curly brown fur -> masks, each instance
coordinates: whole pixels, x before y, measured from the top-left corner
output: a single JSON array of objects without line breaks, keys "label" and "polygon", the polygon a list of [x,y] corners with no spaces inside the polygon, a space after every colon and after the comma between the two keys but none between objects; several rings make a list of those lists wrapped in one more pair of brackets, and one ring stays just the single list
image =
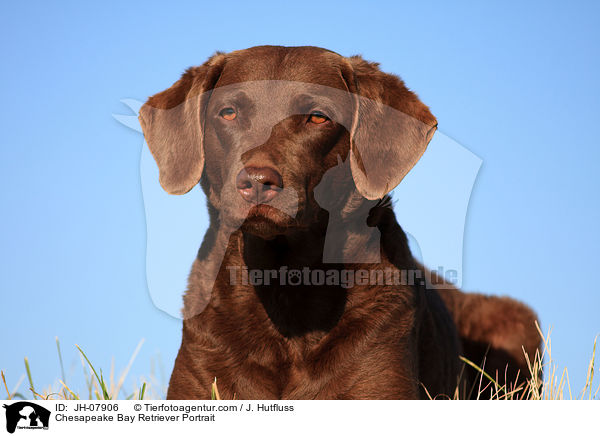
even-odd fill
[{"label": "curly brown fur", "polygon": [[[159,167],[161,184],[169,193],[184,194],[199,181],[207,197],[211,224],[192,268],[184,304],[183,338],[169,385],[168,399],[209,399],[211,382],[217,377],[221,398],[257,399],[398,399],[454,397],[458,385],[474,385],[476,374],[462,371],[459,354],[479,363],[486,356],[485,370],[497,373],[501,383],[514,383],[517,370],[525,378],[522,345],[530,355],[538,348],[532,310],[514,300],[463,293],[450,287],[428,289],[422,279],[429,273],[413,259],[406,238],[393,213],[387,193],[394,188],[422,155],[438,124],[433,114],[398,77],[381,72],[376,64],[313,47],[264,46],[215,56],[201,66],[189,69],[172,87],[150,98],[139,113],[145,136]],[[302,271],[365,271],[368,278],[347,287],[333,281],[295,287],[292,283],[232,281],[231,270],[274,271],[284,268]],[[394,283],[383,281],[386,273],[411,273],[410,279]],[[317,109],[327,120],[312,124],[312,114]],[[223,110],[236,116],[223,118]]]}]

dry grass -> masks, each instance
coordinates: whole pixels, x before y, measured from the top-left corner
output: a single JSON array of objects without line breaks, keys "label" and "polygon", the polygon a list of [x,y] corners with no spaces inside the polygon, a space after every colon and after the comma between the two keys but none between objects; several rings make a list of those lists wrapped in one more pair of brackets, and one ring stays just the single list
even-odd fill
[{"label": "dry grass", "polygon": [[[599,398],[600,383],[596,382],[597,387],[594,391],[595,358],[598,335],[594,339],[591,356],[587,369],[586,385],[578,392],[572,390],[567,367],[560,370],[558,363],[552,359],[551,327],[544,336],[537,322],[536,327],[542,339],[542,352],[535,355],[532,360],[523,349],[528,366],[529,374],[521,376],[522,382],[509,386],[499,384],[494,377],[490,376],[485,370],[474,363],[461,356],[462,361],[473,368],[479,373],[478,388],[479,394],[483,391],[492,392],[489,396],[484,398],[478,395],[478,399],[504,400],[541,400],[586,399],[590,400]],[[460,398],[458,387],[454,399]]]},{"label": "dry grass", "polygon": [[[166,394],[166,386],[159,382],[155,374],[155,364],[152,360],[151,373],[149,377],[143,377],[138,381],[132,384],[130,393],[125,392],[124,385],[130,370],[145,340],[141,340],[132,354],[127,365],[120,373],[118,377],[115,370],[114,357],[111,363],[109,375],[106,380],[101,369],[97,370],[80,347],[75,345],[79,353],[86,388],[84,392],[76,393],[67,385],[59,339],[56,338],[57,351],[61,369],[61,378],[55,381],[54,386],[50,385],[40,390],[36,390],[28,359],[24,358],[25,374],[21,376],[12,389],[8,388],[4,371],[0,372],[7,400],[29,398],[47,400],[51,399],[70,400],[103,400],[126,399],[163,399]],[[23,394],[22,383],[27,375],[29,387]]]}]

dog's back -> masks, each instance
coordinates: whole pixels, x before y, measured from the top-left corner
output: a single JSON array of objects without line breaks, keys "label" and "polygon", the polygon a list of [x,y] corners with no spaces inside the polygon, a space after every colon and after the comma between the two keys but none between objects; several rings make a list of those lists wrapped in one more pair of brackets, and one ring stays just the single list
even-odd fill
[{"label": "dog's back", "polygon": [[[528,306],[511,298],[484,295],[475,293],[464,293],[456,289],[445,289],[438,292],[452,316],[460,341],[463,356],[481,369],[477,369],[467,362],[464,368],[463,388],[466,398],[483,398],[502,397],[514,391],[514,398],[526,397],[526,390],[538,388],[529,384],[529,380],[533,379],[541,380],[541,374],[536,374],[541,370],[538,364],[540,358],[541,335],[536,328],[537,318],[535,314]],[[491,377],[494,381],[489,380],[487,376]]]}]

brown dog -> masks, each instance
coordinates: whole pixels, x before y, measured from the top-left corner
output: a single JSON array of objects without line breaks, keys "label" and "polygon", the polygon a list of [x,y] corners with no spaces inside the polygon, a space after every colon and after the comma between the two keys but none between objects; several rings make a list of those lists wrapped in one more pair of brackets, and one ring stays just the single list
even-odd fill
[{"label": "brown dog", "polygon": [[413,259],[404,233],[395,218],[387,195],[421,157],[437,126],[434,115],[398,77],[381,72],[376,65],[357,57],[346,58],[321,48],[262,46],[226,54],[218,53],[201,66],[188,69],[172,87],[150,98],[139,113],[146,140],[159,167],[161,184],[168,193],[184,194],[199,182],[207,196],[211,223],[192,269],[184,302],[183,340],[169,384],[168,399],[210,399],[211,384],[216,377],[222,398],[253,399],[409,399],[445,396],[471,397],[477,374],[461,365],[459,354],[482,366],[503,384],[515,385],[529,375],[522,347],[532,358],[540,344],[532,311],[512,299],[465,294],[433,278],[434,286],[425,286],[423,278],[431,274]]}]

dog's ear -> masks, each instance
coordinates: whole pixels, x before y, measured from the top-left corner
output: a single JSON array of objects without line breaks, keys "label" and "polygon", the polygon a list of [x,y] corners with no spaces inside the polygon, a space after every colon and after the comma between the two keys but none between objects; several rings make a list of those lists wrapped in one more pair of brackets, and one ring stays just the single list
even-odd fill
[{"label": "dog's ear", "polygon": [[350,164],[353,178],[359,192],[366,198],[372,200],[381,198],[395,188],[421,157],[437,128],[436,118],[431,114],[427,106],[420,101],[417,96],[406,87],[401,79],[396,76],[381,72],[376,63],[367,62],[358,56],[349,57],[341,72],[348,85],[349,91],[355,95],[355,110],[350,134],[351,142]]},{"label": "dog's ear", "polygon": [[224,55],[216,54],[201,66],[189,68],[180,79],[169,88],[151,97],[140,109],[139,119],[148,146],[159,168],[159,181],[164,190],[171,194],[184,194],[193,188],[200,180],[204,164],[203,140],[204,114],[209,95],[220,75],[225,59]]}]

